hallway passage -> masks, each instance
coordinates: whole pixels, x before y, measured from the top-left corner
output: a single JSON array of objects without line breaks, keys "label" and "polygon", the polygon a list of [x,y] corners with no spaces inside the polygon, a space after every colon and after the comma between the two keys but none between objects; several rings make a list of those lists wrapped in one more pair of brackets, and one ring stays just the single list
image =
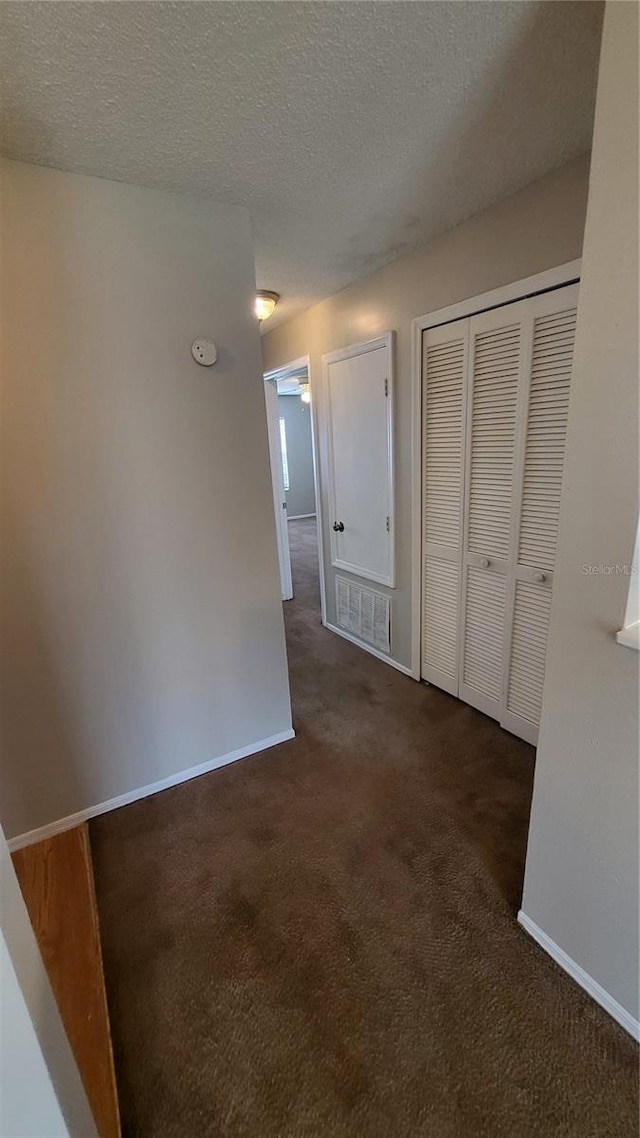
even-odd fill
[{"label": "hallway passage", "polygon": [[320,626],[315,521],[290,523],[295,598],[285,608],[296,740],[93,820],[91,834],[124,1135],[148,1138],[510,1138],[629,1138],[637,1133],[637,1050],[627,1035],[538,948],[517,925],[535,752],[481,714],[436,689],[416,683]]}]

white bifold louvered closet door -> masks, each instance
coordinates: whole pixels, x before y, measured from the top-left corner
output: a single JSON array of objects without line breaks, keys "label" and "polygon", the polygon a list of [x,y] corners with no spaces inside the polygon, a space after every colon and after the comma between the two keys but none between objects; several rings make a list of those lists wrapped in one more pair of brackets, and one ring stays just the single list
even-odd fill
[{"label": "white bifold louvered closet door", "polygon": [[572,285],[424,332],[423,342],[423,677],[499,720],[509,730],[535,744],[540,720],[562,477],[578,286]]}]

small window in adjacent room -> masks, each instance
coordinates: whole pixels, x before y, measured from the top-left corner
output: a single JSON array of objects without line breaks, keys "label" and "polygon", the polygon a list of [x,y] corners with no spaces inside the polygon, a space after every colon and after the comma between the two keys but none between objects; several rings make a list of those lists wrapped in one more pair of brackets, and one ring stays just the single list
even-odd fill
[{"label": "small window in adjacent room", "polygon": [[289,481],[289,476],[287,456],[286,427],[284,417],[279,418],[282,467],[284,490],[288,492],[290,488]]}]

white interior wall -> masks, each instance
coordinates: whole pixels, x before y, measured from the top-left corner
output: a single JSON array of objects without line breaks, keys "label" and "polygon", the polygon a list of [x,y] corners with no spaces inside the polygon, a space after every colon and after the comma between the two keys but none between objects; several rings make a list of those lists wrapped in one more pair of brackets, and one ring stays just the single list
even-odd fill
[{"label": "white interior wall", "polygon": [[614,635],[623,623],[630,580],[623,568],[631,564],[639,507],[638,476],[638,5],[617,1],[606,6],[583,261],[561,513],[541,729],[537,762],[522,912],[633,1019],[638,1020],[639,959],[638,954],[638,696],[638,653],[617,643]]},{"label": "white interior wall", "polygon": [[[2,708],[3,756],[0,814],[9,839],[163,780],[178,780],[184,771],[260,747],[263,741],[292,733],[274,531],[259,336],[253,313],[254,279],[249,221],[243,210],[188,197],[10,162],[2,163],[1,277],[2,303]],[[189,350],[196,335],[209,335],[219,344],[219,361],[210,369],[197,366]]]},{"label": "white interior wall", "polygon": [[[412,622],[420,617],[412,612],[411,432],[412,428],[411,321],[417,317],[575,259],[581,255],[589,164],[585,155],[467,221],[415,253],[401,258],[263,336],[264,371],[274,370],[310,353],[310,383],[318,417],[322,420],[321,355],[396,330],[395,430],[396,434],[396,589],[375,586],[392,597],[393,659],[405,667],[411,667]],[[331,565],[327,479],[320,454],[320,490],[324,530],[324,565],[328,623],[336,625],[334,571]]]}]

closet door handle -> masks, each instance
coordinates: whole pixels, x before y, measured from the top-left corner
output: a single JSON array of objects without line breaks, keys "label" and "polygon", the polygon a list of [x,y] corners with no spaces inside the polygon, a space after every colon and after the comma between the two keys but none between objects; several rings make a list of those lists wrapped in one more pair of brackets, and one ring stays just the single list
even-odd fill
[{"label": "closet door handle", "polygon": [[480,559],[480,567],[481,567],[485,569],[489,568],[491,563],[489,558],[484,557]]},{"label": "closet door handle", "polygon": [[546,576],[544,572],[538,572],[534,573],[534,581],[537,583],[544,583],[546,580]]}]

